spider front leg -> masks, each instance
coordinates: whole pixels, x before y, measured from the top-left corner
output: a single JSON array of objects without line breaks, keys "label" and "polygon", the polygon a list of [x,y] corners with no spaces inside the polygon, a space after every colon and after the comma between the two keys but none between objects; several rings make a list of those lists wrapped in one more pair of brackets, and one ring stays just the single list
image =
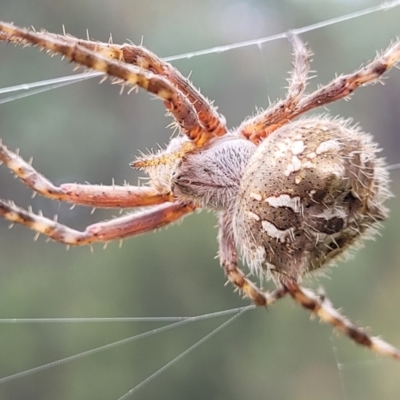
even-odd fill
[{"label": "spider front leg", "polygon": [[328,299],[322,298],[311,291],[303,288],[293,281],[289,280],[286,280],[282,282],[283,287],[287,290],[296,302],[316,315],[323,321],[332,325],[357,343],[369,348],[374,352],[400,360],[400,351],[396,348],[379,338],[370,336],[362,329],[355,325],[335,309],[332,306]]},{"label": "spider front leg", "polygon": [[192,204],[184,204],[179,202],[171,203],[166,203],[145,211],[127,215],[104,222],[100,222],[89,226],[83,232],[75,230],[57,222],[25,210],[17,206],[13,203],[0,199],[0,215],[13,223],[18,223],[28,227],[40,234],[42,234],[56,241],[69,245],[74,245],[78,246],[90,244],[96,242],[106,242],[121,239],[154,230],[165,226],[178,220],[187,214],[192,212],[197,208]]},{"label": "spider front leg", "polygon": [[[95,41],[79,39],[71,36],[55,34],[43,31],[37,33],[40,35],[53,37],[71,44],[76,44],[103,56],[107,58],[134,65],[148,71],[164,77],[175,87],[186,96],[195,109],[199,119],[204,128],[209,132],[211,137],[224,135],[227,131],[226,125],[224,117],[217,113],[216,108],[176,69],[172,65],[165,61],[149,50],[142,46],[125,43],[122,45],[111,43],[103,43]],[[4,41],[27,46],[32,43],[19,37],[10,36],[0,31],[0,41]]]},{"label": "spider front leg", "polygon": [[173,116],[177,124],[193,143],[193,147],[200,147],[218,135],[225,134],[224,130],[216,132],[210,132],[203,126],[198,117],[196,109],[184,93],[183,93],[164,77],[134,65],[111,59],[76,43],[55,35],[30,31],[16,27],[10,24],[0,22],[0,32],[11,41],[19,41],[29,43],[53,54],[59,54],[80,65],[106,74],[125,84],[139,87],[153,94],[162,100],[166,108]]},{"label": "spider front leg", "polygon": [[222,211],[219,216],[219,234],[218,238],[219,242],[219,255],[220,263],[229,281],[247,297],[258,306],[267,306],[271,304],[282,297],[287,293],[287,289],[284,287],[279,288],[272,292],[265,292],[260,289],[246,277],[242,270],[237,267],[237,253],[234,241],[231,216],[228,211]]},{"label": "spider front leg", "polygon": [[3,145],[0,139],[0,163],[3,162],[25,185],[29,187],[35,192],[52,199],[68,202],[77,205],[81,205],[102,208],[119,208],[136,207],[154,205],[175,200],[170,194],[163,194],[151,187],[139,187],[127,185],[121,186],[116,185],[110,186],[69,183],[56,186],[45,177],[34,169],[31,164],[26,161]]},{"label": "spider front leg", "polygon": [[293,70],[289,82],[287,97],[273,105],[265,111],[254,117],[244,121],[238,128],[238,134],[257,144],[271,133],[288,122],[292,117],[292,115],[296,108],[304,92],[306,86],[309,69],[309,61],[310,53],[305,46],[301,39],[296,35],[288,33],[287,36],[291,43],[293,50],[294,61],[293,62]]}]

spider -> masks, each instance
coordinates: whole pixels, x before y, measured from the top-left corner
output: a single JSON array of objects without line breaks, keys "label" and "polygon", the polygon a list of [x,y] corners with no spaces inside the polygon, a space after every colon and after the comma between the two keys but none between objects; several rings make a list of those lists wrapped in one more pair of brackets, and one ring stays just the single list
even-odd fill
[{"label": "spider", "polygon": [[[293,48],[294,62],[286,97],[246,120],[236,129],[228,131],[224,118],[211,103],[185,78],[173,67],[142,46],[96,42],[45,32],[36,32],[0,22],[0,40],[16,44],[37,46],[52,55],[58,54],[81,66],[101,72],[123,85],[142,88],[161,99],[179,131],[164,150],[137,158],[130,166],[146,172],[150,178],[148,186],[106,186],[70,183],[56,186],[15,153],[0,143],[0,160],[26,185],[43,196],[80,205],[108,208],[146,207],[140,211],[91,225],[81,232],[17,206],[12,202],[0,198],[0,215],[13,223],[19,223],[64,244],[77,246],[126,238],[166,226],[197,210],[207,208],[216,211],[219,219],[219,260],[228,280],[246,297],[259,306],[267,306],[288,294],[299,304],[358,343],[374,351],[400,360],[400,351],[379,338],[370,336],[339,313],[326,298],[300,286],[302,276],[321,270],[347,253],[364,239],[371,238],[387,213],[384,203],[390,195],[387,170],[371,137],[346,121],[328,116],[293,119],[310,110],[349,96],[358,87],[379,81],[382,74],[400,62],[400,40],[396,41],[372,61],[353,73],[342,75],[311,93],[305,93],[309,70],[310,53],[299,37],[291,33],[286,34]],[[250,271],[274,282],[277,289],[267,293],[251,282],[237,265],[240,255],[249,266]]]}]

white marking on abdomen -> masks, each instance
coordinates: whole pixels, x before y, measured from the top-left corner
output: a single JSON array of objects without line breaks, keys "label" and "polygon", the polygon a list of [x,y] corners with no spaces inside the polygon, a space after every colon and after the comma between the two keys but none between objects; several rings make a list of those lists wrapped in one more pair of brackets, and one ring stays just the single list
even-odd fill
[{"label": "white marking on abdomen", "polygon": [[340,145],[338,141],[333,139],[329,140],[328,140],[321,143],[320,144],[315,151],[317,155],[318,154],[321,154],[329,151],[332,152],[338,152],[336,151],[340,150]]},{"label": "white marking on abdomen", "polygon": [[271,206],[276,208],[281,207],[286,207],[291,209],[296,213],[300,212],[301,208],[300,197],[298,196],[292,197],[287,194],[283,194],[277,197],[271,196],[273,197],[268,197],[265,201]]},{"label": "white marking on abdomen", "polygon": [[262,226],[264,231],[271,237],[278,240],[282,243],[286,243],[286,238],[289,236],[293,238],[294,228],[292,227],[285,230],[281,230],[279,229],[273,224],[267,221],[262,221]]}]

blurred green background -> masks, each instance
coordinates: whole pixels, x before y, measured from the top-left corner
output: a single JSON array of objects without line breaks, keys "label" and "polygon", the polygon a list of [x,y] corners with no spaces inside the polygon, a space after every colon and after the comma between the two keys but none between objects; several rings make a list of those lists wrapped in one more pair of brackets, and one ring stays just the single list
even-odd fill
[{"label": "blurred green background", "polygon": [[[160,316],[196,315],[249,304],[228,286],[216,259],[216,220],[213,214],[205,212],[187,218],[180,225],[125,241],[121,249],[115,243],[105,249],[74,248],[68,251],[59,243],[33,242],[33,232],[19,226],[8,231],[6,222],[0,220],[0,318]],[[400,363],[380,358],[332,333],[332,328],[315,322],[288,298],[267,310],[250,311],[135,394],[132,398],[203,399],[283,399],[288,400],[347,399],[398,399],[400,388]],[[137,183],[138,176],[128,165],[139,151],[167,142],[170,135],[162,104],[145,93],[119,95],[119,87],[93,79],[0,106],[0,135],[10,148],[20,147],[24,158],[34,157],[34,166],[57,184],[65,182],[115,183]],[[141,42],[161,56],[169,56],[279,33],[376,5],[381,1],[260,1],[221,0],[197,1],[110,1],[0,0],[1,19],[61,33],[63,24],[73,36],[86,37],[86,28],[92,38],[106,42],[111,31],[115,43]],[[0,385],[0,399],[116,399],[224,321],[220,319],[193,324]],[[377,240],[368,244],[353,260],[329,271],[329,277],[305,282],[312,287],[323,286],[335,305],[363,326],[400,347],[400,272],[399,265],[400,171],[391,172],[394,197],[390,202],[391,216]],[[271,99],[283,96],[291,60],[291,49],[285,39],[264,44],[174,62],[206,95],[214,100],[232,128]],[[0,324],[0,378],[143,332],[158,325],[125,323],[78,324]],[[313,67],[319,75],[309,83],[309,91],[338,73],[352,71],[400,34],[400,7],[336,24],[301,35],[315,53]],[[400,128],[400,71],[391,71],[385,84],[359,89],[350,102],[341,101],[329,107],[330,113],[354,118],[365,130],[373,133],[389,163],[400,162],[398,133]],[[50,58],[31,48],[24,49],[0,44],[0,88],[71,74],[72,66],[56,57]],[[60,221],[79,230],[96,221],[109,218],[119,212],[96,211],[93,215],[83,207],[70,211],[68,206],[37,197],[11,177],[4,167],[0,169],[0,196],[44,212],[47,217],[58,213]]]}]

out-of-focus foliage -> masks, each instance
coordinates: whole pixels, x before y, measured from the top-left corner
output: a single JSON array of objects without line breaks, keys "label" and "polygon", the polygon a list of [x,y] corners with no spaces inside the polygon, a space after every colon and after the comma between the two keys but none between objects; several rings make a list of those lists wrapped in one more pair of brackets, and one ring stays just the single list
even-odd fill
[{"label": "out-of-focus foliage", "polygon": [[[115,243],[104,250],[96,245],[93,255],[87,247],[68,250],[58,243],[32,242],[33,233],[18,226],[9,231],[5,222],[0,220],[0,318],[195,315],[248,304],[228,287],[216,259],[216,219],[211,213],[202,212],[169,229],[125,241],[121,250]],[[398,398],[400,365],[352,345],[348,339],[333,335],[331,328],[309,321],[309,315],[286,298],[268,311],[251,311],[138,392],[134,398],[228,399],[391,399]],[[137,183],[137,175],[127,165],[138,152],[166,142],[170,135],[162,104],[145,93],[119,95],[119,87],[91,80],[0,106],[0,136],[10,148],[20,147],[23,157],[34,157],[34,166],[56,183],[73,181],[109,184],[113,181]],[[116,44],[128,39],[138,43],[144,38],[144,44],[162,57],[270,35],[334,17],[376,4],[380,1],[226,1],[100,1],[0,0],[1,19],[60,33],[64,24],[70,34],[85,38],[87,28],[91,37],[106,42],[111,31]],[[222,320],[195,324],[1,385],[0,399],[116,399],[204,335]],[[398,247],[400,203],[395,197],[390,203],[392,217],[385,224],[382,236],[358,253],[355,259],[329,271],[330,279],[319,279],[336,306],[342,307],[350,317],[400,347],[400,280]],[[289,43],[283,40],[174,62],[185,75],[193,71],[191,78],[207,97],[214,99],[232,127],[271,99],[283,96],[291,60]],[[154,325],[117,323],[113,324],[26,324],[0,325],[0,378],[139,333]],[[313,67],[319,75],[309,83],[310,90],[341,72],[351,72],[400,34],[400,7],[316,30],[301,36],[315,52]],[[400,72],[390,71],[386,86],[376,85],[358,90],[350,103],[343,101],[329,107],[331,113],[353,118],[374,135],[390,163],[399,162]],[[0,44],[0,88],[70,74],[72,67],[56,57],[52,59],[32,48],[23,49]],[[118,214],[81,208],[70,211],[68,207],[39,197],[31,200],[29,191],[0,168],[0,196],[43,211],[48,217],[58,213],[60,221],[81,230],[86,224]],[[393,191],[399,193],[399,170],[392,171]]]}]

